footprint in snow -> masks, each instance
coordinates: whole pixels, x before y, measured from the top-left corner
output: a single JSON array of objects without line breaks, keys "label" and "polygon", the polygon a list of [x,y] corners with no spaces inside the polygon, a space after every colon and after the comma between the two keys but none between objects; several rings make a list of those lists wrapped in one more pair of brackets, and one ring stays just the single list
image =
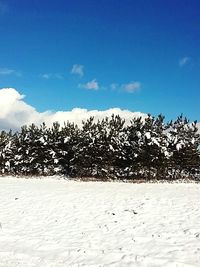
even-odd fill
[{"label": "footprint in snow", "polygon": [[131,210],[127,209],[123,211],[126,211],[133,212],[133,214],[138,214],[135,210]]}]

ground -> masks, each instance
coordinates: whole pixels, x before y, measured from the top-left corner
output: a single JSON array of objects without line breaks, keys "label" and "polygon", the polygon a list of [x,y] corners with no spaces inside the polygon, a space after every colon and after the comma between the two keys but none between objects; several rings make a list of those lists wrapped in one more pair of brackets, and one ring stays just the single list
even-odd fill
[{"label": "ground", "polygon": [[61,179],[46,178],[42,179],[30,179],[3,177],[0,180],[0,267],[32,267],[101,266],[138,266],[147,267],[160,266],[178,267],[187,266],[200,266],[200,184],[189,183],[185,184],[181,183],[171,184],[164,183],[160,184],[141,184],[68,181]]}]

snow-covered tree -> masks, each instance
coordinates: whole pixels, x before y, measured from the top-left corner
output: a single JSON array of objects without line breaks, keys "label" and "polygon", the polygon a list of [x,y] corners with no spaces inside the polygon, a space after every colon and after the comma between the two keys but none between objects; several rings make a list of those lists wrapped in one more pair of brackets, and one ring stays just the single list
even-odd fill
[{"label": "snow-covered tree", "polygon": [[82,128],[70,122],[61,127],[58,123],[54,123],[49,129],[44,123],[39,126],[33,124],[29,126],[23,126],[19,132],[0,132],[0,174],[41,175],[64,174],[68,176],[81,177],[93,177],[101,179],[115,178],[120,179],[129,179],[148,178],[163,179],[168,178],[173,179],[185,177],[191,178],[199,178],[200,172],[200,137],[198,133],[197,122],[190,123],[185,117],[179,116],[175,121],[168,123],[164,123],[164,116],[153,117],[149,114],[146,119],[138,118],[133,118],[129,124],[125,126],[125,121],[119,116],[114,116],[95,122],[93,117],[82,123]]},{"label": "snow-covered tree", "polygon": [[182,177],[182,172],[186,172],[190,175],[194,170],[199,168],[199,163],[200,153],[199,149],[200,141],[200,137],[198,133],[197,122],[189,123],[189,121],[181,115],[175,121],[170,123],[170,127],[169,146],[171,154],[172,154],[171,159],[171,167],[175,176],[176,174],[177,178]]}]

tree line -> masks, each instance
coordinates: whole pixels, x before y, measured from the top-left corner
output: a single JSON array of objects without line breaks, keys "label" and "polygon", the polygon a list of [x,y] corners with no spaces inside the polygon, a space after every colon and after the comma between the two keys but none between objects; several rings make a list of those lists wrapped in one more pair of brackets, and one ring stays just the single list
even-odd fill
[{"label": "tree line", "polygon": [[181,178],[200,179],[200,135],[198,134],[197,121],[190,123],[189,120],[181,115],[175,120],[166,123],[162,114],[155,117],[148,115],[145,119],[139,118],[134,118],[127,124],[119,115],[97,121],[92,117],[82,123],[80,127],[73,123],[67,122],[62,126],[56,122],[51,127],[47,127],[44,123],[39,126],[33,124],[29,126],[23,126],[20,131],[14,132],[0,131],[0,175],[48,175],[63,174],[69,177],[83,177],[99,179],[168,179],[172,180]]}]

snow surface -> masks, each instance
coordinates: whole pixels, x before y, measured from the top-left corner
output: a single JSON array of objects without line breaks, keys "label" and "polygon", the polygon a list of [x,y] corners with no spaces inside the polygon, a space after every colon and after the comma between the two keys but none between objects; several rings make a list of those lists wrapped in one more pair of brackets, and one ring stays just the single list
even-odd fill
[{"label": "snow surface", "polygon": [[29,179],[2,177],[0,181],[0,266],[6,267],[43,266],[53,267],[68,266],[159,266],[200,266],[200,184],[139,184],[117,183],[81,182],[51,179]]}]

